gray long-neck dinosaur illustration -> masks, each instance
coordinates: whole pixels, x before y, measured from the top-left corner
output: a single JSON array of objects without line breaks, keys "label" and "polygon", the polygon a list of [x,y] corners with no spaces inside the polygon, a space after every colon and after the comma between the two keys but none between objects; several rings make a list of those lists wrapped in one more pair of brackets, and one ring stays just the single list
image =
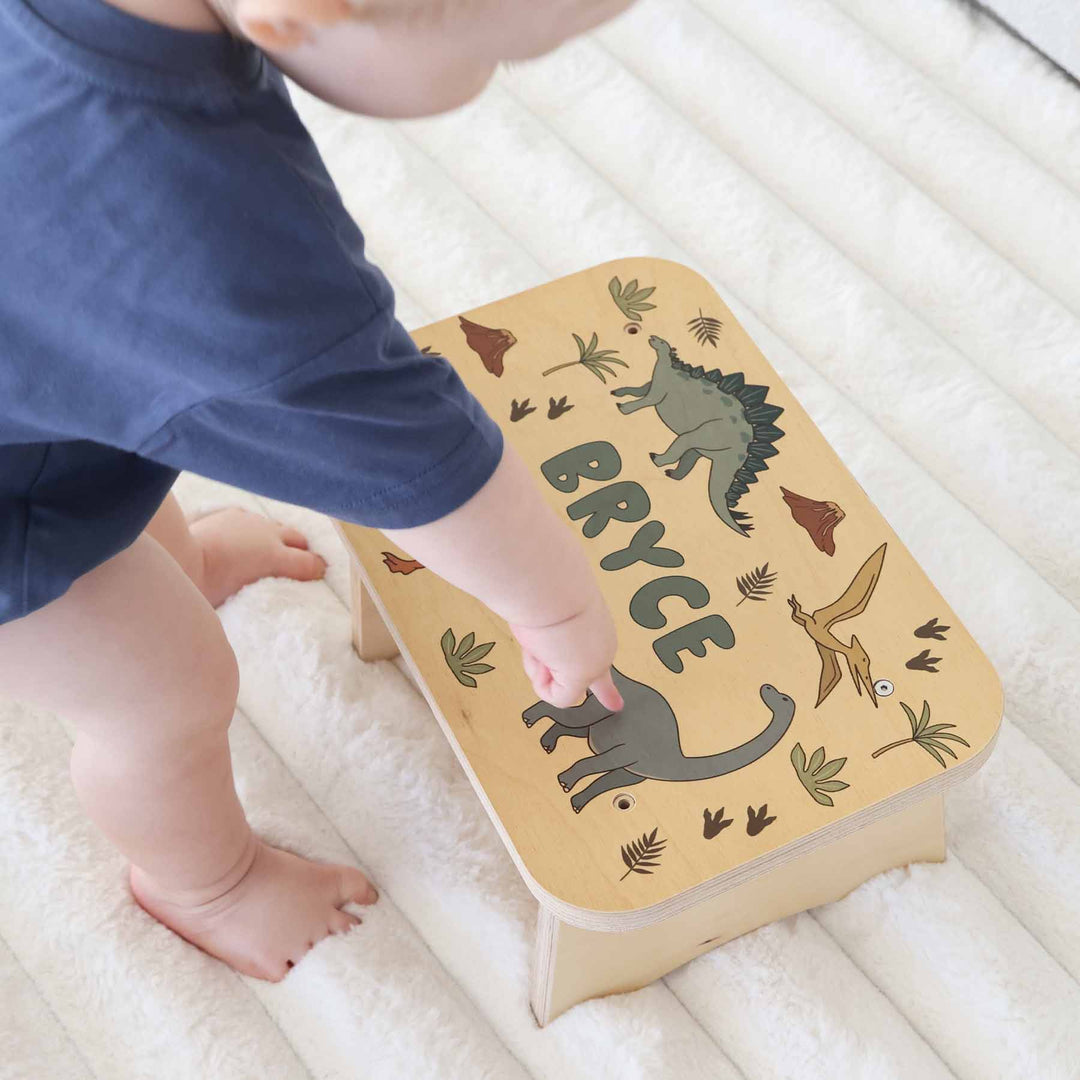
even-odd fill
[{"label": "gray long-neck dinosaur illustration", "polygon": [[701,365],[693,366],[680,360],[674,348],[665,340],[653,334],[648,341],[657,354],[651,381],[639,387],[622,386],[610,391],[614,396],[634,395],[638,400],[617,403],[624,415],[654,405],[658,416],[677,436],[663,453],[649,455],[657,466],[676,464],[664,473],[675,479],[685,478],[701,455],[712,460],[708,485],[710,503],[721,520],[740,535],[747,536],[750,528],[749,516],[734,509],[740,498],[757,479],[756,473],[769,468],[765,459],[778,453],[772,444],[785,434],[772,423],[784,410],[765,401],[769,387],[745,384],[743,375],[737,371],[724,376],[718,368],[706,372]]},{"label": "gray long-neck dinosaur illustration", "polygon": [[760,687],[760,697],[773,714],[769,724],[757,735],[737,747],[714,754],[689,757],[682,753],[677,719],[665,697],[653,687],[630,678],[612,666],[612,678],[624,700],[624,709],[614,713],[599,703],[591,691],[580,705],[562,709],[540,700],[521,713],[527,728],[546,717],[555,721],[542,735],[539,743],[550,754],[561,736],[586,737],[594,755],[580,759],[557,776],[564,791],[568,792],[585,776],[602,774],[570,799],[573,809],[578,812],[593,798],[613,788],[621,788],[650,779],[673,781],[693,781],[721,776],[746,766],[770,751],[788,730],[796,710],[793,699],[767,683]]}]

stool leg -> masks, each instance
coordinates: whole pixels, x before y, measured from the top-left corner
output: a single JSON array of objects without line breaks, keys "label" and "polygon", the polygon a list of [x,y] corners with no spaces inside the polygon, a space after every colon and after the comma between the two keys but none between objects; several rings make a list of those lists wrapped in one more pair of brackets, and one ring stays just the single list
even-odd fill
[{"label": "stool leg", "polygon": [[353,645],[359,656],[366,661],[392,658],[398,655],[399,648],[377,608],[362,578],[355,559],[350,556],[350,571],[353,630]]},{"label": "stool leg", "polygon": [[760,926],[842,897],[877,873],[914,862],[942,862],[946,854],[943,795],[936,795],[786,862],[675,915],[630,931],[595,931],[572,926],[540,906],[534,952],[529,1003],[541,1028],[572,1006],[587,999],[641,988],[695,957]]}]

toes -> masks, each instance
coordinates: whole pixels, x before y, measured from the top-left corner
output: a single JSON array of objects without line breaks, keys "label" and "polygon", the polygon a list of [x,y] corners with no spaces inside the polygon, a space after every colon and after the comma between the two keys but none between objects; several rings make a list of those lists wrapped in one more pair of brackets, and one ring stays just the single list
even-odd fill
[{"label": "toes", "polygon": [[335,908],[350,902],[364,905],[374,903],[378,898],[377,892],[364,875],[358,870],[348,867],[341,867],[339,876],[338,889],[338,897],[335,902]]},{"label": "toes", "polygon": [[278,566],[278,574],[300,580],[315,580],[324,576],[327,565],[326,561],[316,554],[290,546],[284,545],[279,553]]},{"label": "toes", "polygon": [[290,526],[279,526],[279,534],[284,543],[291,547],[303,549],[307,549],[309,545],[307,538],[298,530]]},{"label": "toes", "polygon": [[284,979],[293,965],[291,960],[242,965],[235,965],[237,971],[250,977],[273,983],[277,983]]},{"label": "toes", "polygon": [[362,920],[350,913],[339,910],[335,910],[331,915],[328,921],[328,932],[331,934],[339,934],[346,933],[355,926],[362,924]]},{"label": "toes", "polygon": [[286,958],[284,962],[285,966],[279,972],[277,981],[284,977],[313,947],[317,942],[323,940],[330,932],[328,927],[328,933],[320,935],[319,937],[308,940],[305,947],[294,952],[292,957]]}]

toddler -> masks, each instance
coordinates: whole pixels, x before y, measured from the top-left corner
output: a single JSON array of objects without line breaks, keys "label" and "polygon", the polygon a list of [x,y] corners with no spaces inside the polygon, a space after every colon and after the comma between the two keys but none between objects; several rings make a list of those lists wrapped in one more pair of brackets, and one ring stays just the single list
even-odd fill
[{"label": "toddler", "polygon": [[299,531],[233,506],[187,522],[169,489],[182,469],[376,528],[443,578],[480,599],[511,626],[536,695],[567,707],[591,691],[609,709],[623,707],[610,673],[616,646],[615,626],[576,537],[544,502],[527,467],[444,358],[421,354],[394,315],[393,288],[364,255],[364,242],[288,98],[282,72],[340,108],[382,117],[421,116],[458,107],[482,90],[500,61],[536,57],[624,10],[627,0],[0,0],[0,694],[68,716],[77,728],[70,773],[84,810],[130,862],[129,883],[139,905],[178,934],[245,974],[277,982],[319,939],[360,922],[342,906],[375,902],[377,892],[356,868],[310,861],[270,845],[252,833],[234,788],[227,734],[238,692],[237,663],[213,609],[244,585],[270,575],[316,580],[326,568]]}]

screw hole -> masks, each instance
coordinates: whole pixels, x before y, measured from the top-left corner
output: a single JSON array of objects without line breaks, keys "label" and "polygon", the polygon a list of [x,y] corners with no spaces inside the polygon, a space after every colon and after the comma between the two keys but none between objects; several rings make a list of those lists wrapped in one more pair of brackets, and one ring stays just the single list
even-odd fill
[{"label": "screw hole", "polygon": [[620,793],[613,801],[613,805],[620,810],[630,810],[635,804],[636,800],[632,795],[625,793]]}]

